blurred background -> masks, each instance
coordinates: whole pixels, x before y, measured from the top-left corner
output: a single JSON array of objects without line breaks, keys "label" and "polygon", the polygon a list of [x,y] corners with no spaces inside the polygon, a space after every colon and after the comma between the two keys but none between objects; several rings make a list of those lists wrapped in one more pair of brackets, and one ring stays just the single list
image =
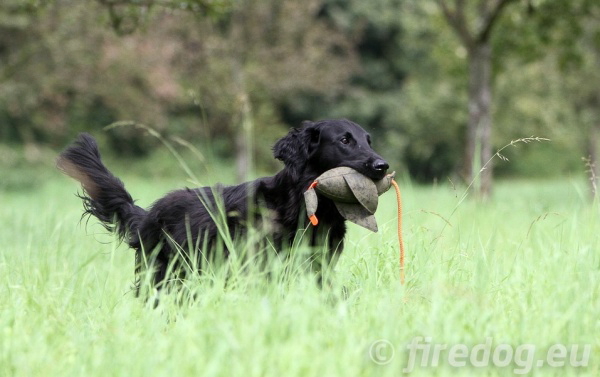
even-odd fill
[{"label": "blurred background", "polygon": [[[230,168],[239,181],[256,174],[273,173],[281,166],[270,155],[274,141],[305,120],[339,117],[351,119],[372,133],[375,148],[388,159],[392,168],[419,183],[470,182],[477,176],[476,189],[486,196],[492,192],[492,178],[529,177],[594,176],[600,123],[600,3],[595,0],[199,0],[1,0],[0,5],[0,189],[19,190],[40,184],[44,176],[57,174],[53,167],[55,155],[81,131],[92,132],[99,140],[102,152],[123,166],[150,160],[153,173],[167,172],[176,162],[163,157],[164,144],[145,129],[153,129],[176,146],[194,145],[198,159]],[[547,138],[551,141],[514,144],[501,152],[510,162],[497,157],[480,175],[476,174],[497,151],[511,141],[532,136]]]}]

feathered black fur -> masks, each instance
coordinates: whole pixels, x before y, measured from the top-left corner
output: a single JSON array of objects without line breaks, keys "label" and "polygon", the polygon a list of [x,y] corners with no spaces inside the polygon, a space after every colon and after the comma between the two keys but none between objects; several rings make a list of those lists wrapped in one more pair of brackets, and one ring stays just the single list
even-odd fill
[{"label": "feathered black fur", "polygon": [[[114,232],[132,248],[136,250],[136,272],[144,259],[152,265],[154,283],[158,286],[165,280],[168,265],[179,253],[173,242],[180,246],[180,250],[189,250],[189,240],[205,259],[219,239],[219,228],[212,215],[223,212],[231,238],[243,236],[249,225],[263,227],[277,250],[292,243],[298,229],[306,227],[307,221],[304,211],[303,193],[314,179],[327,170],[342,166],[350,167],[373,179],[382,179],[389,166],[371,147],[370,135],[355,123],[342,119],[313,122],[304,122],[301,127],[293,129],[273,146],[274,156],[284,162],[284,168],[275,175],[233,186],[206,187],[173,191],[157,201],[147,210],[136,205],[121,181],[108,171],[102,162],[96,141],[88,134],[80,134],[76,141],[59,156],[57,165],[63,172],[79,181],[83,188],[84,214],[94,215],[108,229]],[[327,245],[330,259],[341,252],[346,229],[344,220],[329,199],[320,196],[318,210],[319,225],[311,229],[310,242],[312,246]],[[220,212],[218,202],[224,207]]]}]

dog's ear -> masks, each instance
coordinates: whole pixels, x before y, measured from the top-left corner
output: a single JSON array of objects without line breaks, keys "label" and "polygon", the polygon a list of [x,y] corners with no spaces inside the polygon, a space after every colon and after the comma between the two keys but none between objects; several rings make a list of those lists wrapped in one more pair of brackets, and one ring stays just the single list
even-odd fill
[{"label": "dog's ear", "polygon": [[273,148],[274,157],[284,162],[285,166],[292,166],[303,167],[318,144],[320,137],[320,133],[318,128],[315,123],[305,120],[299,128],[294,128],[285,136],[276,142]]}]

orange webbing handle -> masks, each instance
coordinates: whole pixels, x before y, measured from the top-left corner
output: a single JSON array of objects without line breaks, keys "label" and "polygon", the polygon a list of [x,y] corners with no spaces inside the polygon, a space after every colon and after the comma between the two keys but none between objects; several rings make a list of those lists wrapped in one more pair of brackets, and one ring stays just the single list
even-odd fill
[{"label": "orange webbing handle", "polygon": [[[319,222],[317,216],[316,218],[316,214],[314,214],[309,217],[309,219],[310,221],[313,226],[317,226]],[[315,180],[310,185],[307,190],[313,189],[317,186],[318,182],[319,181]]]},{"label": "orange webbing handle", "polygon": [[397,221],[398,226],[397,231],[400,250],[400,255],[399,259],[400,263],[400,280],[401,284],[404,284],[405,280],[404,264],[405,254],[402,235],[402,214],[401,195],[399,187],[397,183],[392,178],[391,182],[394,187],[396,192],[398,212],[398,223]]}]

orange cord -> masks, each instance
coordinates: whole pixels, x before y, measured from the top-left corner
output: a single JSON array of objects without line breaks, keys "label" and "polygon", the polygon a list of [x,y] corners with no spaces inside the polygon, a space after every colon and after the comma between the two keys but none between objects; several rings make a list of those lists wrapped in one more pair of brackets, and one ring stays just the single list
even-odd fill
[{"label": "orange cord", "polygon": [[[317,226],[319,222],[317,217],[316,214],[314,214],[308,217],[311,223],[313,226]],[[315,180],[310,185],[307,190],[313,189],[317,186],[318,182],[319,181]]]},{"label": "orange cord", "polygon": [[398,214],[398,228],[397,230],[398,234],[398,238],[400,249],[400,255],[399,259],[400,263],[400,280],[401,284],[405,284],[405,275],[404,266],[405,254],[402,235],[402,214],[401,195],[399,187],[395,180],[392,179],[391,182],[395,188],[397,200]]},{"label": "orange cord", "polygon": [[[398,225],[397,232],[400,250],[400,255],[399,259],[400,263],[400,280],[401,284],[405,284],[405,273],[404,269],[405,257],[405,253],[402,235],[402,212],[401,195],[399,187],[395,180],[391,178],[391,182],[394,187],[396,192],[398,212]],[[315,214],[309,217],[311,223],[314,227],[318,224],[318,220]],[[308,189],[313,189],[317,186],[318,182],[316,180],[311,183]]]}]

